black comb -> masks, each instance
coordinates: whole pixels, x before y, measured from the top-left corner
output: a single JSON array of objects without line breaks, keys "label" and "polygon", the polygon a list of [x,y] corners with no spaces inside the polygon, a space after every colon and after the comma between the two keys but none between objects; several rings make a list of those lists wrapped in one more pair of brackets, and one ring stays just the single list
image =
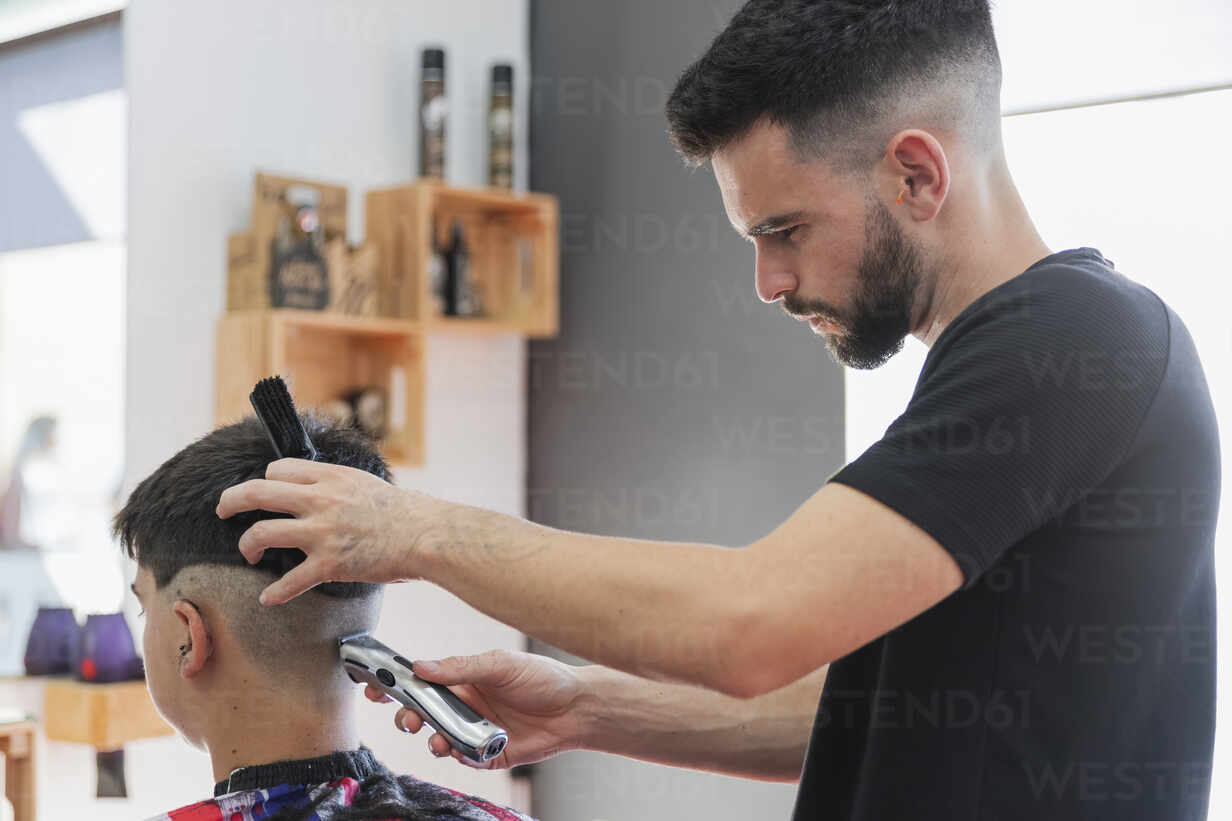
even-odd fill
[{"label": "black comb", "polygon": [[280,375],[260,380],[250,395],[250,401],[258,418],[262,423],[278,458],[298,458],[316,461],[318,455],[298,415],[286,385]]}]

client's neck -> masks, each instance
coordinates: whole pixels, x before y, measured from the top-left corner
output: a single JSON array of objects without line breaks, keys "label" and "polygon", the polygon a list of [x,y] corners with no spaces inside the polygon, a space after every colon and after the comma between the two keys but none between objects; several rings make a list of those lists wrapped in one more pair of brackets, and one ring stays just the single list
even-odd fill
[{"label": "client's neck", "polygon": [[354,720],[354,695],[326,697],[320,694],[307,694],[296,688],[282,688],[260,676],[239,679],[238,686],[218,689],[210,701],[210,720],[203,741],[211,758],[215,782],[225,780],[238,768],[278,762],[319,757],[341,750],[353,750],[359,746]]}]

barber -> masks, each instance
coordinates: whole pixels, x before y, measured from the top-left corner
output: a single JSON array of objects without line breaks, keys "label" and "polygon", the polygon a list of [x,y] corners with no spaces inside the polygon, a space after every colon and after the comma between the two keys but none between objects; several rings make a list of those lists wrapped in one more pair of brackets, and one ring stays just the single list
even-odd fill
[{"label": "barber", "polygon": [[841,363],[864,368],[883,363],[910,333],[931,348],[911,401],[883,438],[828,480],[784,522],[742,550],[571,533],[392,486],[360,470],[285,459],[222,495],[219,516],[261,508],[295,517],[257,522],[241,537],[240,550],[252,562],[270,547],[299,547],[308,558],[264,591],[262,602],[275,606],[324,581],[431,581],[508,625],[602,666],[577,669],[520,654],[500,653],[415,667],[424,678],[455,685],[462,696],[511,731],[506,766],[585,746],[657,761],[764,778],[800,779],[796,819],[1198,819],[1206,812],[1214,723],[1214,529],[1219,487],[1218,435],[1200,363],[1180,318],[1091,247],[1053,253],[1041,240],[1012,181],[1000,137],[1000,65],[986,2],[841,4],[752,0],[680,81],[666,106],[672,139],[688,162],[712,164],[732,226],[756,246],[756,293],[810,324]]}]

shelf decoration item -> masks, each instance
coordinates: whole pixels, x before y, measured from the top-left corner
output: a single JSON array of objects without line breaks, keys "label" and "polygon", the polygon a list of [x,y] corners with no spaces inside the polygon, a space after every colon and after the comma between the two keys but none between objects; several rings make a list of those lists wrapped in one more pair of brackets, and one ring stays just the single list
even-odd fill
[{"label": "shelf decoration item", "polygon": [[470,252],[460,222],[455,220],[452,227],[450,245],[445,254],[445,263],[446,275],[444,287],[444,315],[458,317],[476,317],[482,315],[482,302],[477,286],[471,274]]},{"label": "shelf decoration item", "polygon": [[85,625],[81,628],[74,668],[77,677],[80,681],[107,683],[142,679],[144,675],[142,662],[136,653],[133,638],[123,614],[117,613],[88,615]]},{"label": "shelf decoration item", "polygon": [[489,162],[488,185],[509,190],[513,188],[514,162],[513,70],[510,64],[497,64],[492,66],[490,98],[488,117],[489,147]]},{"label": "shelf decoration item", "polygon": [[272,245],[269,275],[271,306],[323,310],[330,303],[330,281],[324,255],[324,232],[317,207],[321,200],[321,191],[309,185],[298,184],[287,187],[280,202],[281,207],[277,223],[277,231]]},{"label": "shelf decoration item", "polygon": [[227,247],[227,307],[229,311],[292,307],[321,310],[329,307],[332,281],[326,264],[327,248],[333,243],[346,241],[347,192],[345,187],[317,181],[284,177],[258,172],[254,180],[251,227],[246,231],[229,235]]},{"label": "shelf decoration item", "polygon": [[329,279],[330,300],[327,310],[334,312],[358,316],[376,316],[379,312],[379,286],[377,271],[376,249],[370,245],[348,246],[343,239],[339,238],[328,242],[325,253]]},{"label": "shelf decoration item", "polygon": [[421,60],[421,77],[419,119],[420,126],[419,143],[419,176],[443,180],[445,176],[446,138],[446,125],[448,110],[445,82],[445,52],[439,48],[428,48],[423,50]]},{"label": "shelf decoration item", "polygon": [[31,628],[24,657],[24,665],[27,674],[32,676],[65,674],[72,672],[78,642],[79,626],[72,609],[57,607],[40,607]]},{"label": "shelf decoration item", "polygon": [[385,438],[389,427],[389,404],[387,394],[382,387],[367,387],[350,392],[347,401],[352,410],[352,425],[379,441]]}]

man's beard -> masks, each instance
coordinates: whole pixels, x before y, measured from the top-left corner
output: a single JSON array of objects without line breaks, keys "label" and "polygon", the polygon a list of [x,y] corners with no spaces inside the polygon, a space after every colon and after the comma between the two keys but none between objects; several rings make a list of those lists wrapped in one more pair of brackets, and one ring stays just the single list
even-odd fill
[{"label": "man's beard", "polygon": [[882,365],[902,349],[905,338],[911,329],[911,315],[920,281],[924,262],[921,250],[906,237],[895,222],[890,211],[879,201],[871,200],[866,216],[866,250],[859,261],[856,292],[851,300],[850,309],[841,312],[822,302],[803,299],[791,293],[783,298],[783,307],[789,314],[821,317],[836,326],[838,331],[824,333],[828,350],[840,364],[857,369],[873,369]]}]

